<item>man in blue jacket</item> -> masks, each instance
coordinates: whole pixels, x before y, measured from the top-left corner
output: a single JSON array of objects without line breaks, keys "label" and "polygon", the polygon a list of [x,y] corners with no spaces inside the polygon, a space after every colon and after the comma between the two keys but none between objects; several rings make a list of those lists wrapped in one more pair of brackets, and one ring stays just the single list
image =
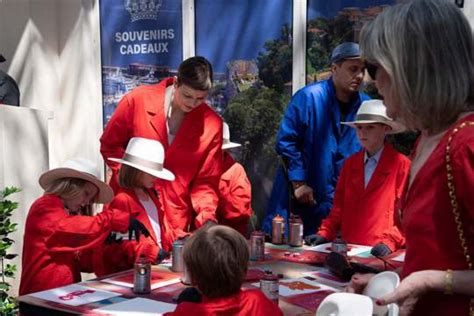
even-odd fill
[{"label": "man in blue jacket", "polygon": [[331,57],[331,77],[327,80],[313,83],[299,90],[293,97],[287,108],[281,123],[276,142],[276,150],[286,163],[286,173],[282,167],[278,169],[267,209],[267,214],[263,224],[263,229],[267,232],[271,232],[271,220],[277,214],[288,218],[290,184],[296,201],[291,212],[301,217],[304,225],[304,235],[312,234],[331,210],[335,187],[341,166],[347,157],[361,149],[353,129],[340,124],[341,121],[353,120],[362,101],[370,98],[359,91],[364,75],[365,67],[363,62],[360,58],[359,44],[351,42],[346,42],[337,46],[333,51]]}]

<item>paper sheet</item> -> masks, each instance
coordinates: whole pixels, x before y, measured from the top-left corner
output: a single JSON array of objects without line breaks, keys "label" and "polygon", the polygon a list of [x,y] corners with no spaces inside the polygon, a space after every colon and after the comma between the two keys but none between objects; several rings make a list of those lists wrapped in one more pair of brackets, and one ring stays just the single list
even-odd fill
[{"label": "paper sheet", "polygon": [[77,306],[87,304],[117,296],[121,294],[75,284],[67,286],[44,291],[30,294],[31,296],[39,298],[44,300],[51,301],[67,305],[73,306]]},{"label": "paper sheet", "polygon": [[165,313],[174,311],[176,308],[176,304],[172,304],[154,300],[142,298],[134,298],[119,303],[113,304],[95,309],[94,308],[94,312],[107,314],[118,315],[142,316],[143,315],[161,315]]},{"label": "paper sheet", "polygon": [[[372,247],[354,244],[348,244],[348,251],[347,255],[350,256],[356,256],[365,252],[370,251]],[[306,250],[320,252],[326,253],[330,253],[331,251],[331,243],[326,243],[315,246],[306,248],[304,249]]]},{"label": "paper sheet", "polygon": [[[325,290],[338,291],[338,290],[332,287],[313,281],[311,281],[305,278],[297,278],[293,279],[281,279],[279,282],[279,296],[289,296],[308,293]],[[253,283],[253,286],[260,287],[260,283]]]},{"label": "paper sheet", "polygon": [[[151,290],[152,290],[172,284],[180,282],[180,278],[175,276],[177,275],[171,272],[163,271],[152,271],[151,278]],[[128,272],[130,273],[114,277],[101,280],[103,282],[109,283],[130,288],[133,288],[134,280],[133,271]]]},{"label": "paper sheet", "polygon": [[405,258],[405,252],[397,256],[390,259],[391,260],[400,262],[404,262]]}]

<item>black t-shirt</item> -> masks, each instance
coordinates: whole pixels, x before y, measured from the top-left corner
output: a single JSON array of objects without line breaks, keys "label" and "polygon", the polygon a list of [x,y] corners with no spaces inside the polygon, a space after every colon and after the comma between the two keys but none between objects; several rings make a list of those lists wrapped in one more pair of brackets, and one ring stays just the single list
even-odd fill
[{"label": "black t-shirt", "polygon": [[13,78],[6,73],[0,69],[0,104],[3,104],[19,106],[20,104],[20,92],[17,84]]}]

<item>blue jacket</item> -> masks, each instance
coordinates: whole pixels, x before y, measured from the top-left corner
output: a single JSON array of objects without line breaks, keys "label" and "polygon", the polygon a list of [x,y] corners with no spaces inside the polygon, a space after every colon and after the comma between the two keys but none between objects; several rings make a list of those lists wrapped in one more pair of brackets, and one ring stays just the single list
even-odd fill
[{"label": "blue jacket", "polygon": [[[288,161],[288,176],[290,181],[304,181],[313,188],[317,204],[313,207],[299,207],[292,212],[300,215],[303,219],[305,235],[315,233],[321,222],[331,210],[335,187],[340,170],[345,159],[361,149],[354,128],[340,124],[341,114],[332,79],[311,84],[299,90],[293,97],[287,108],[276,139],[276,152]],[[281,166],[277,172],[267,209],[267,214],[263,224],[263,229],[271,233],[271,220],[277,213],[287,219],[289,195],[289,186]],[[363,93],[360,93],[348,104],[350,108],[344,120],[352,122],[362,101],[370,98]]]}]

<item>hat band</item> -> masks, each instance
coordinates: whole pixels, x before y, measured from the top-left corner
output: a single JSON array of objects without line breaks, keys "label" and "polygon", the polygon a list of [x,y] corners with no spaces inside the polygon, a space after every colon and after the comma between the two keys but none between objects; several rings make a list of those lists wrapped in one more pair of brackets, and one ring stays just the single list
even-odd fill
[{"label": "hat band", "polygon": [[223,144],[230,144],[230,139],[225,139],[224,137],[223,142]]},{"label": "hat band", "polygon": [[142,166],[160,171],[164,170],[163,169],[163,164],[161,163],[153,162],[136,156],[126,153],[125,154],[122,160],[125,160],[131,163],[137,164]]},{"label": "hat band", "polygon": [[355,123],[357,123],[357,121],[373,121],[384,122],[388,122],[393,121],[382,115],[370,114],[358,114],[357,116],[356,114],[356,119]]}]

